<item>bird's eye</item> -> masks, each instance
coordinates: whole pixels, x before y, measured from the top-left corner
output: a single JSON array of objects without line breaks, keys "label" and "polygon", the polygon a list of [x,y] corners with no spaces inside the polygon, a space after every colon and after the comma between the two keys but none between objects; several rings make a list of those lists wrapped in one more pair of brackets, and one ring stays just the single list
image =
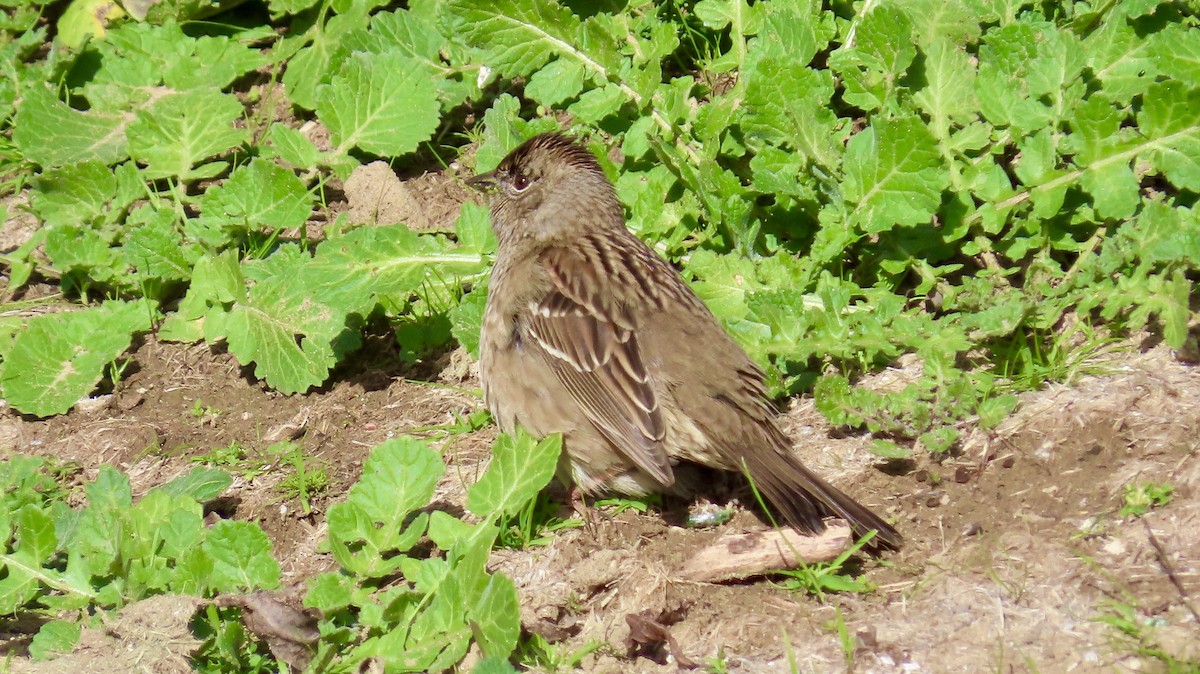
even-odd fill
[{"label": "bird's eye", "polygon": [[518,174],[513,178],[512,183],[513,187],[516,191],[521,192],[528,188],[533,182],[531,178],[524,174]]}]

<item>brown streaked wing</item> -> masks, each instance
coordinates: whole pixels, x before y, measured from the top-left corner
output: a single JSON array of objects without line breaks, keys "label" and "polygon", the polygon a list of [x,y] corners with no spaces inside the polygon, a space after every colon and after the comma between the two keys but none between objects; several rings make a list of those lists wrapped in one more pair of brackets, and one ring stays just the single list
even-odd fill
[{"label": "brown streaked wing", "polygon": [[553,248],[542,255],[542,262],[547,268],[556,289],[532,308],[529,326],[531,335],[545,351],[557,376],[602,434],[635,465],[667,488],[674,484],[674,475],[663,444],[664,426],[659,405],[641,356],[636,333],[620,303],[611,301],[613,294],[604,292],[604,285],[611,280],[594,265],[565,249]]}]

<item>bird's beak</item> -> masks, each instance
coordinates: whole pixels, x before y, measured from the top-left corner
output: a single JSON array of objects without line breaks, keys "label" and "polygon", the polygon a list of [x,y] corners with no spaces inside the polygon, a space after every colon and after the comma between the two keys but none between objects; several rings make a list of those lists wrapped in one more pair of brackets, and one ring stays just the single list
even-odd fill
[{"label": "bird's beak", "polygon": [[471,187],[481,191],[488,192],[497,187],[499,184],[495,171],[490,171],[475,176],[467,180],[466,184]]}]

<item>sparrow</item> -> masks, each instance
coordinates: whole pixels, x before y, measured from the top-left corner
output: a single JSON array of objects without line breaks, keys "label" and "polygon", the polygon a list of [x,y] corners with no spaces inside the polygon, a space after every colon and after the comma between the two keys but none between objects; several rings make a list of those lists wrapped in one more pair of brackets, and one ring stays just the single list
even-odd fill
[{"label": "sparrow", "polygon": [[491,224],[499,240],[480,335],[480,376],[485,402],[501,430],[509,432],[520,426],[537,438],[561,432],[565,442],[559,473],[587,495],[611,491],[637,496],[676,490],[676,468],[681,461],[747,474],[766,499],[798,530],[816,534],[824,529],[823,515],[843,517],[860,536],[874,529],[876,547],[898,548],[903,538],[890,524],[806,468],[797,458],[776,420],[777,411],[767,395],[763,373],[727,332],[677,271],[626,228],[622,205],[595,157],[585,148],[558,132],[533,136],[506,156],[494,170],[472,177],[467,184],[490,193]]}]

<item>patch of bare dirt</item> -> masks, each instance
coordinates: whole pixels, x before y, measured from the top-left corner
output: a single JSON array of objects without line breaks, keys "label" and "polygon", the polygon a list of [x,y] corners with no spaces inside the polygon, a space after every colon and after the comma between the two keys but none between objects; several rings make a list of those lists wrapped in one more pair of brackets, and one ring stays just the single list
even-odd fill
[{"label": "patch of bare dirt", "polygon": [[463,202],[468,200],[467,192],[460,181],[450,172],[426,173],[403,182],[386,162],[376,161],[355,169],[345,183],[344,192],[349,205],[348,216],[351,221],[384,225],[402,223],[417,231],[441,228],[453,223]]},{"label": "patch of bare dirt", "polygon": [[190,629],[191,618],[204,601],[193,597],[160,595],[126,606],[118,612],[103,618],[100,626],[83,628],[78,644],[73,652],[46,662],[32,663],[22,658],[15,658],[10,662],[12,674],[121,674],[138,673],[171,674],[192,672],[189,656],[201,645]]},{"label": "patch of bare dirt", "polygon": [[[1200,585],[1200,376],[1161,348],[1122,358],[1111,373],[1025,395],[1016,414],[992,432],[975,431],[966,438],[963,454],[939,464],[924,460],[880,471],[864,437],[839,437],[805,399],[795,402],[784,423],[805,463],[874,508],[894,518],[907,543],[900,552],[859,559],[858,571],[877,586],[872,593],[811,596],[790,593],[764,580],[714,584],[683,580],[681,570],[692,556],[726,532],[762,528],[759,518],[742,508],[725,526],[702,530],[680,526],[686,504],[667,502],[664,512],[595,510],[590,527],[561,531],[544,548],[496,552],[492,565],[513,577],[521,592],[524,627],[545,637],[564,655],[598,641],[604,645],[582,660],[588,672],[673,672],[680,658],[701,663],[721,657],[728,672],[801,672],[1155,671],[1155,659],[1135,653],[1114,629],[1096,620],[1115,603],[1132,606],[1162,648],[1176,657],[1200,660],[1194,608]],[[256,382],[228,355],[204,347],[161,344],[149,339],[134,353],[135,370],[107,397],[61,417],[35,422],[7,412],[0,420],[0,447],[77,462],[88,479],[106,462],[129,472],[139,494],[190,469],[193,459],[235,442],[260,450],[275,440],[294,439],[328,468],[332,489],[312,500],[310,513],[277,492],[280,470],[235,481],[231,516],[258,521],[272,538],[289,582],[301,582],[333,564],[315,549],[324,534],[324,511],[357,479],[370,448],[394,435],[443,423],[479,408],[479,399],[451,387],[408,382],[385,344],[370,343],[326,389],[300,396],[284,397]],[[486,465],[493,429],[458,437],[442,449],[449,468],[439,487],[438,504],[454,509]],[[1171,503],[1138,519],[1119,517],[1124,487],[1131,482],[1164,482],[1175,488]],[[630,636],[637,637],[670,635],[673,644],[652,649]],[[844,649],[837,629],[839,615],[853,643]],[[464,376],[461,358],[452,369]]]}]

